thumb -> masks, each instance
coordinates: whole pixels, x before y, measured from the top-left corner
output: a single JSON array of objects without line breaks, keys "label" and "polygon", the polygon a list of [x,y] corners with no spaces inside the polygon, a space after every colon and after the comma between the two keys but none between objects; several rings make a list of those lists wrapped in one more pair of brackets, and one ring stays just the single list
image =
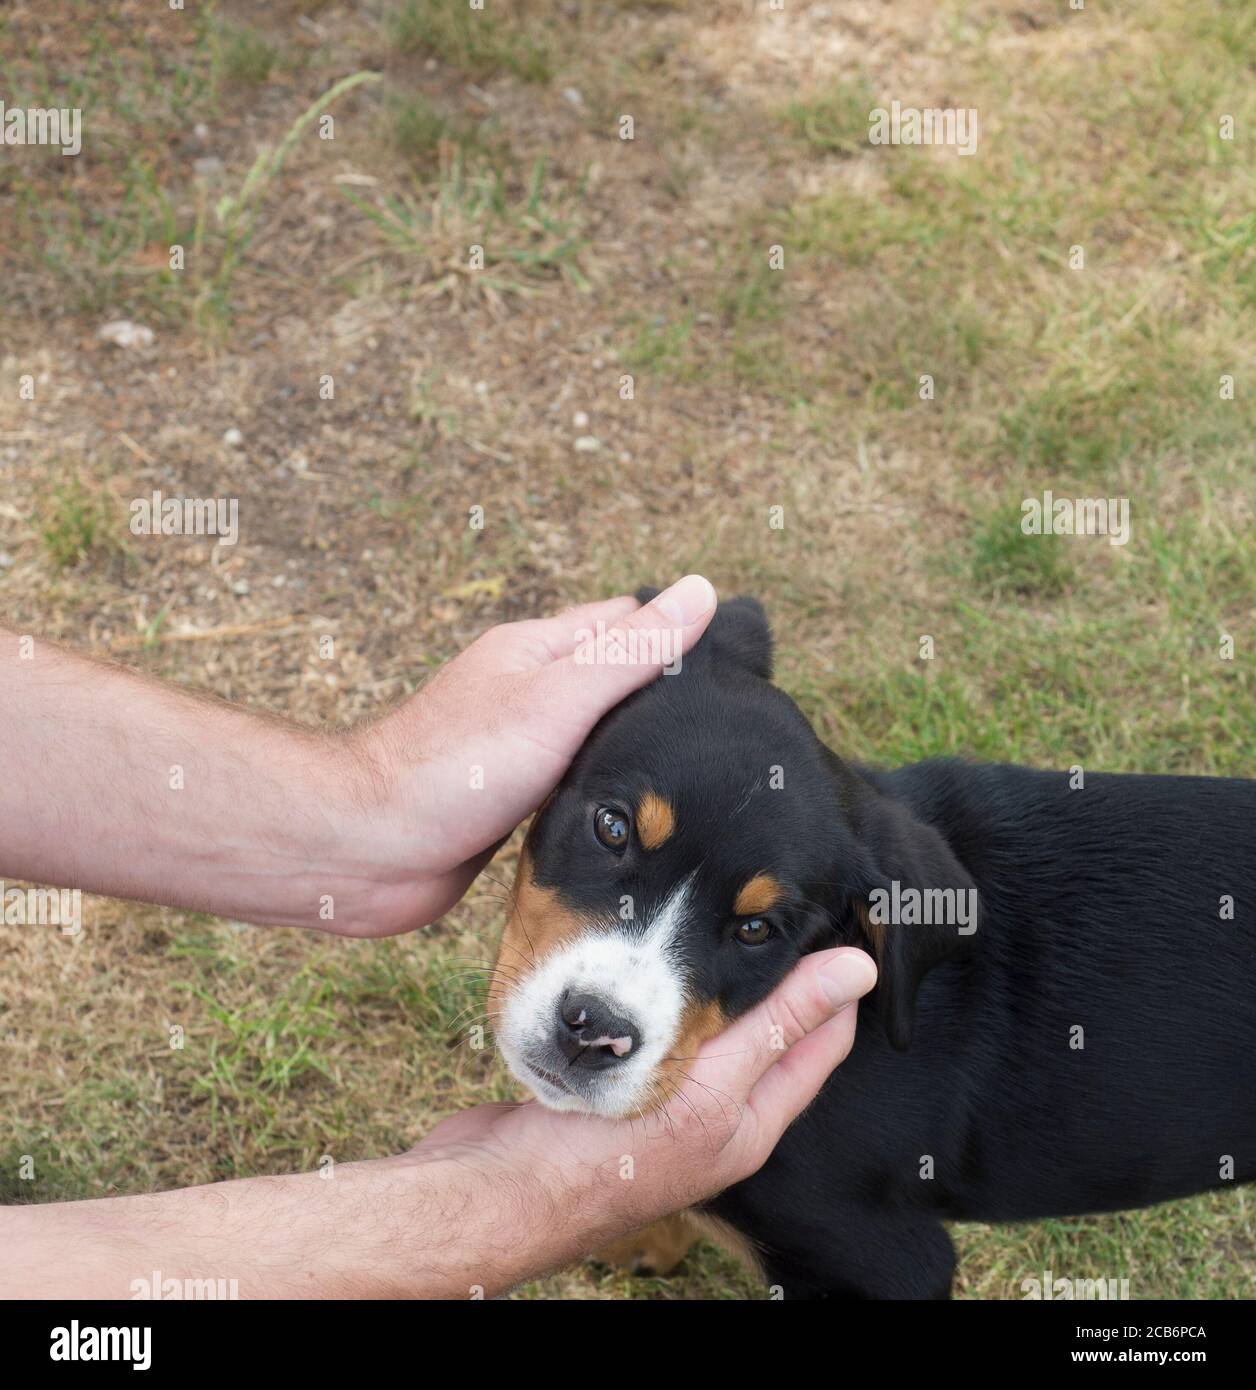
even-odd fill
[{"label": "thumb", "polygon": [[819,972],[819,982],[830,1009],[836,1005],[836,1012],[826,1019],[821,1011],[820,1022],[786,1050],[755,1084],[747,1102],[756,1119],[759,1134],[768,1138],[770,1148],[794,1119],[813,1101],[835,1067],[846,1058],[854,1042],[857,1014],[854,1002],[873,985],[877,976],[871,958],[854,949],[847,955],[845,949]]},{"label": "thumb", "polygon": [[724,1081],[735,1094],[748,1095],[770,1069],[775,1069],[795,1048],[874,986],[878,973],[871,957],[856,947],[840,947],[805,955],[771,994],[732,1023],[716,1041],[720,1044],[716,1054],[723,1058]]},{"label": "thumb", "polygon": [[628,695],[656,678],[663,670],[678,670],[684,653],[692,648],[713,618],[717,600],[713,586],[702,575],[687,575],[657,595],[653,600],[607,626],[601,624],[580,634],[574,651],[548,669],[568,712],[591,727],[599,718]]}]

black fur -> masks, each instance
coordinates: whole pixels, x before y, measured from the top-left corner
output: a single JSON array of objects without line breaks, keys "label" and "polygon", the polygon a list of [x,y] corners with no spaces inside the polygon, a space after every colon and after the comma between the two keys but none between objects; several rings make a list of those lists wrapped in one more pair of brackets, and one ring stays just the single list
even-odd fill
[{"label": "black fur", "polygon": [[[963,936],[952,926],[888,926],[878,933],[881,980],[862,1008],[854,1051],[758,1174],[716,1198],[709,1207],[762,1248],[769,1278],[789,1296],[946,1297],[955,1265],[944,1219],[1008,1221],[1137,1207],[1227,1185],[1222,1165],[1231,1158],[1234,1182],[1256,1178],[1256,781],[1217,778],[1087,774],[1076,790],[1065,773],[937,760],[886,772],[846,764],[821,745],[791,699],[769,684],[772,645],[762,608],[750,598],[727,602],[678,675],[662,677],[614,710],[597,728],[533,833],[534,872],[576,905],[603,911],[624,892],[650,904],[699,863],[701,895],[685,947],[695,991],[735,1016],[766,995],[804,952],[843,942],[866,944],[869,895],[888,885],[977,889],[977,931]],[[676,808],[676,833],[658,853],[609,865],[586,848],[588,807],[609,799],[629,803],[646,788],[665,795]],[[770,942],[749,948],[729,938],[729,905],[738,885],[759,870],[772,872],[789,890]],[[1221,918],[1223,895],[1235,898],[1234,921]]]}]

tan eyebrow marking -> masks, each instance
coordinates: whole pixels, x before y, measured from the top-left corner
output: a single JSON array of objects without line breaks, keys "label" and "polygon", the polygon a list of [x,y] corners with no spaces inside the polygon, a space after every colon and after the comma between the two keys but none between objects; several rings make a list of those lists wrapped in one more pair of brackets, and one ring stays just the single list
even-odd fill
[{"label": "tan eyebrow marking", "polygon": [[782,887],[771,874],[762,873],[754,876],[744,884],[738,893],[734,903],[734,914],[741,916],[750,916],[768,911],[777,904],[783,895]]},{"label": "tan eyebrow marking", "polygon": [[637,812],[636,825],[639,839],[646,850],[658,849],[673,833],[675,828],[675,816],[670,804],[656,793],[650,792],[643,797]]}]

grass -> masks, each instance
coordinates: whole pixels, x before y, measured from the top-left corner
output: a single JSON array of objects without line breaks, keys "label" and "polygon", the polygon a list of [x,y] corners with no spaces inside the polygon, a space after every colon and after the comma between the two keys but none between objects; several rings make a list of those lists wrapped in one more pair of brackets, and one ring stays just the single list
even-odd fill
[{"label": "grass", "polygon": [[[784,281],[797,312],[774,329],[736,315],[690,343],[688,370],[710,380],[758,381],[754,364],[769,356],[784,364],[770,381],[808,400],[823,401],[843,381],[841,414],[850,422],[849,397],[863,401],[855,430],[886,409],[918,414],[917,378],[929,372],[939,385],[928,413],[951,447],[977,454],[988,468],[1026,473],[1062,470],[1102,483],[1130,460],[1149,464],[1173,454],[1240,451],[1256,423],[1251,397],[1236,410],[1217,391],[1223,364],[1237,356],[1250,361],[1241,324],[1248,314],[1256,255],[1253,220],[1234,195],[1254,185],[1235,145],[1215,139],[1217,111],[1253,109],[1240,55],[1198,41],[1201,5],[1179,13],[1162,12],[1142,44],[1149,75],[1131,88],[1133,57],[1105,47],[1094,63],[1027,65],[1012,78],[984,48],[961,55],[949,76],[981,110],[1001,113],[997,135],[988,131],[976,159],[903,146],[869,154],[866,112],[881,99],[864,78],[841,81],[786,106],[782,122],[810,152],[856,160],[875,178],[826,180],[835,186],[750,215],[789,251]],[[724,274],[740,286],[754,284],[754,256],[744,253]],[[1182,47],[1182,62],[1160,65],[1153,55],[1161,47]],[[1068,247],[1084,240],[1085,270],[1069,269]],[[685,291],[705,279],[696,262]],[[1227,24],[1248,23],[1223,6]]]},{"label": "grass", "polygon": [[878,104],[875,92],[866,78],[838,82],[829,86],[819,95],[806,100],[794,100],[786,105],[782,114],[786,129],[803,143],[809,154],[854,156],[866,148],[870,113]]},{"label": "grass", "polygon": [[474,138],[468,131],[459,129],[435,108],[433,104],[419,93],[407,99],[398,99],[392,111],[392,137],[398,149],[408,161],[420,167],[438,164],[442,146],[451,143],[466,145]]},{"label": "grass", "polygon": [[58,570],[120,552],[121,546],[115,534],[115,523],[103,498],[85,485],[79,476],[71,476],[69,480],[52,487],[44,507],[41,536],[52,566]]},{"label": "grass", "polygon": [[1256,1220],[1250,1197],[1242,1193],[1211,1195],[1146,1210],[1083,1220],[1052,1220],[1025,1226],[991,1228],[963,1225],[952,1231],[958,1253],[970,1272],[991,1287],[1006,1291],[1004,1297],[1022,1297],[1022,1281],[1052,1271],[1054,1278],[1128,1278],[1130,1299],[1154,1296],[1182,1299],[1256,1297],[1256,1280],[1250,1272],[1235,1277],[1234,1265],[1250,1264]]},{"label": "grass", "polygon": [[221,70],[228,83],[245,86],[263,84],[268,80],[279,58],[278,49],[266,37],[250,27],[232,24],[222,26],[218,36]]},{"label": "grass", "polygon": [[90,115],[91,142],[80,157],[92,160],[93,177],[75,183],[68,178],[70,160],[14,160],[0,165],[0,194],[9,205],[17,251],[8,281],[12,298],[34,316],[52,317],[66,311],[150,319],[169,310],[175,281],[167,272],[170,245],[186,238],[193,216],[171,189],[170,131],[212,120],[218,111],[215,90],[215,28],[205,15],[189,15],[178,46],[132,45],[105,14],[68,18],[88,52],[71,70],[17,33],[0,30],[0,74],[10,106],[77,106]]},{"label": "grass", "polygon": [[554,75],[555,53],[545,27],[528,25],[515,12],[516,5],[500,14],[491,2],[473,10],[469,4],[447,3],[442,0],[407,0],[392,15],[392,37],[400,53],[428,55],[472,77],[483,78],[505,71],[529,83],[547,84]]},{"label": "grass", "polygon": [[692,313],[684,313],[672,321],[656,318],[640,323],[632,337],[628,339],[622,353],[623,365],[635,369],[645,369],[674,376],[686,373],[688,368],[687,349],[694,326]]},{"label": "grass", "polygon": [[[329,108],[341,96],[361,85],[378,81],[378,75],[368,71],[360,71],[338,80],[290,123],[275,146],[261,147],[238,190],[221,198],[214,208],[213,246],[207,257],[210,268],[199,278],[194,313],[201,323],[208,316],[223,324],[229,316],[232,287],[238,269],[258,231],[266,198],[293,150],[327,114]],[[204,249],[207,235],[203,222],[196,234],[197,250]]]},{"label": "grass", "polygon": [[558,279],[582,290],[590,284],[580,264],[585,241],[580,232],[580,207],[584,183],[558,187],[547,177],[545,160],[537,159],[524,181],[455,147],[440,172],[435,189],[422,196],[403,190],[372,205],[347,189],[343,195],[378,231],[387,247],[428,267],[429,293],[448,292],[456,297],[473,288],[496,302],[505,294],[528,295],[529,281]]},{"label": "grass", "polygon": [[[1250,465],[1256,242],[1249,146],[1256,11],[1229,0],[1061,12],[1030,30],[1012,5],[905,0],[833,55],[804,5],[770,18],[754,7],[616,6],[301,3],[313,28],[225,2],[152,31],[101,8],[57,3],[0,17],[0,74],[7,104],[82,104],[91,145],[80,162],[20,149],[0,164],[11,337],[0,372],[0,529],[7,621],[326,727],[358,720],[405,692],[485,627],[701,568],[724,593],[759,593],[776,627],[780,679],[837,752],[886,765],[951,753],[1061,767],[1252,775],[1256,680],[1248,648],[1256,580]],[[0,1200],[40,1200],[144,1190],[398,1152],[454,1109],[515,1094],[492,1052],[471,1045],[518,839],[442,924],[398,941],[338,942],[90,898],[80,941],[31,932],[7,939],[0,974],[7,1065],[0,1074]],[[1041,1270],[1130,1277],[1133,1297],[1253,1297],[1256,1243],[1250,1194],[1240,1190],[1115,1216],[958,1230],[961,1297],[1012,1298]],[[584,1265],[518,1290],[518,1298],[758,1297],[745,1273],[704,1245],[673,1280],[640,1280]],[[230,554],[172,538],[130,543],[116,499],[162,492],[237,496],[251,529]],[[979,108],[978,154],[867,145],[867,111],[893,98]],[[1053,493],[1130,499],[1131,541],[1022,535],[1021,501]],[[104,317],[132,317],[157,329],[157,353],[126,355],[95,340]],[[324,631],[336,633],[336,661],[309,656]],[[614,137],[621,113],[636,115],[636,141]],[[13,376],[30,373],[37,399],[21,400]],[[330,105],[336,139],[317,137]]]},{"label": "grass", "polygon": [[974,535],[972,569],[974,583],[981,588],[998,592],[1011,591],[1020,595],[1049,597],[1059,594],[1066,587],[1068,576],[1067,551],[1058,538],[1024,534],[1021,525],[1023,515],[1020,505],[1000,508],[976,528]]}]

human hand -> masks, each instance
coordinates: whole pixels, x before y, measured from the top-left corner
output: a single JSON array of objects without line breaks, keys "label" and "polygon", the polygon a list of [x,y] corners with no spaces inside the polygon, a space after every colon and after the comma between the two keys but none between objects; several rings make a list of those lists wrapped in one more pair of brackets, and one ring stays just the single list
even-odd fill
[{"label": "human hand", "polygon": [[345,833],[345,855],[373,884],[371,913],[346,915],[328,928],[354,935],[386,935],[425,925],[455,904],[504,838],[546,798],[602,714],[663,670],[659,659],[615,662],[596,659],[591,643],[577,648],[577,635],[605,627],[607,641],[665,652],[660,643],[639,640],[652,634],[668,633],[683,654],[698,640],[713,615],[717,598],[708,580],[691,574],[643,606],[627,596],[578,607],[553,618],[505,624],[492,628],[442,668],[421,690],[382,719],[350,732],[347,744],[366,807],[363,819]]},{"label": "human hand", "polygon": [[[29,661],[19,656],[18,634],[0,627],[0,725],[11,764],[0,784],[0,837],[5,875],[263,923],[301,925],[353,936],[392,935],[433,921],[457,901],[496,847],[548,795],[599,718],[698,641],[715,610],[715,593],[706,579],[691,575],[643,607],[627,596],[577,608],[557,617],[495,626],[439,671],[419,692],[384,716],[341,734],[310,730],[224,703],[195,699],[182,689],[41,641]],[[634,661],[603,659],[637,641]],[[31,786],[60,789],[32,800]],[[600,645],[581,636],[605,629]]]},{"label": "human hand", "polygon": [[679,1092],[663,1109],[625,1120],[552,1112],[534,1101],[519,1105],[485,1105],[454,1115],[437,1126],[404,1160],[434,1165],[455,1196],[461,1190],[466,1262],[463,1278],[491,1294],[585,1254],[622,1235],[711,1196],[751,1175],[763,1164],[790,1123],[808,1105],[854,1043],[857,1009],[852,1005],[876,983],[876,968],[865,952],[849,947],[812,954],[799,963],[773,994],[700,1049]]}]

